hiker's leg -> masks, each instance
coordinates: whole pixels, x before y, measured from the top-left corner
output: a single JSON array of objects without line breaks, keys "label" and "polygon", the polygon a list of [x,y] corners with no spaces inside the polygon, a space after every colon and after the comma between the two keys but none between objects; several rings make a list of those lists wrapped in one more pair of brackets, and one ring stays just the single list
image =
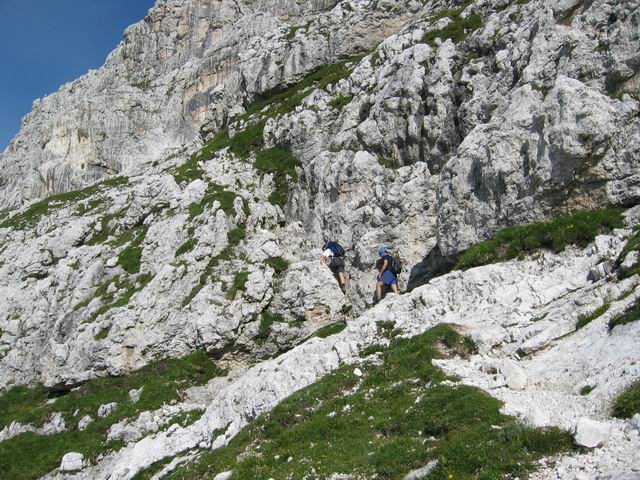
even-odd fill
[{"label": "hiker's leg", "polygon": [[346,286],[345,273],[341,271],[341,272],[338,273],[338,279],[339,285],[343,293],[346,293]]},{"label": "hiker's leg", "polygon": [[377,282],[376,287],[376,295],[378,302],[381,301],[382,297],[382,293],[383,283],[381,282]]},{"label": "hiker's leg", "polygon": [[394,283],[390,285],[390,286],[393,292],[399,295],[400,294],[399,289],[397,283]]}]

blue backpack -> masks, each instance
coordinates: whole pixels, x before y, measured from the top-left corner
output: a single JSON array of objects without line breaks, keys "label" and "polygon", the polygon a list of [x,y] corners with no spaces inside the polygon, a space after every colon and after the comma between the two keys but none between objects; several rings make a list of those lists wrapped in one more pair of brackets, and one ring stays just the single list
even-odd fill
[{"label": "blue backpack", "polygon": [[335,257],[343,257],[345,253],[345,252],[342,246],[338,243],[334,241],[330,241],[326,243],[326,248],[330,249]]}]

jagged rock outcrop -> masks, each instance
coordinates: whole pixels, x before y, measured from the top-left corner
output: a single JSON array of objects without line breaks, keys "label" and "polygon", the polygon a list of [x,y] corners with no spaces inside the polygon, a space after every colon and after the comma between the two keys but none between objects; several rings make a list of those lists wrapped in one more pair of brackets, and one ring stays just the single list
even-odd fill
[{"label": "jagged rock outcrop", "polygon": [[[339,320],[347,309],[328,272],[316,263],[322,238],[335,237],[347,248],[351,303],[356,313],[370,304],[376,245],[389,244],[402,255],[406,265],[416,265],[412,287],[432,269],[422,258],[447,258],[502,226],[529,222],[576,207],[634,203],[639,123],[633,76],[638,40],[631,32],[639,14],[632,1],[623,5],[606,2],[559,4],[555,2],[452,4],[444,15],[441,6],[428,3],[419,11],[412,1],[391,6],[368,2],[314,5],[307,23],[282,3],[160,2],[145,20],[128,30],[122,45],[110,56],[105,66],[41,102],[1,162],[8,182],[1,191],[9,205],[35,177],[15,171],[33,164],[60,171],[57,157],[44,153],[25,156],[59,120],[39,110],[57,101],[56,116],[97,88],[125,99],[116,83],[148,63],[150,89],[129,88],[146,101],[170,102],[157,115],[175,115],[176,95],[188,106],[201,91],[224,85],[183,127],[170,143],[189,141],[205,124],[213,133],[226,122],[233,136],[260,127],[263,148],[289,148],[299,161],[298,182],[290,181],[287,205],[273,203],[279,179],[256,169],[236,147],[222,148],[199,164],[202,179],[181,176],[180,169],[197,143],[165,161],[143,153],[150,130],[134,122],[126,125],[143,132],[141,140],[124,134],[137,153],[125,162],[121,153],[106,156],[142,174],[72,194],[5,215],[0,286],[5,299],[1,308],[2,384],[43,380],[48,384],[79,382],[96,374],[124,372],[159,356],[180,355],[201,347],[216,355],[254,351],[263,312],[270,308],[286,321],[309,320],[308,326]],[[276,103],[234,118],[255,95],[309,71],[336,55],[365,48],[358,33],[374,23],[381,25],[367,43],[399,28],[366,57],[343,62],[314,83],[290,92],[297,104]],[[311,332],[279,323],[271,330],[279,335],[259,348],[266,356]],[[33,192],[59,191],[99,174],[52,176],[55,187],[28,189]],[[210,81],[194,90],[177,81],[168,99],[160,87],[170,75]],[[111,116],[134,111],[117,105],[89,119],[76,108],[77,123],[111,122]],[[241,61],[223,76],[207,75],[203,65],[217,72],[225,57],[239,54]],[[267,260],[284,256],[291,268],[279,275]],[[465,22],[462,36],[439,40],[455,22]],[[86,154],[66,144],[67,167]],[[218,124],[207,123],[212,111],[226,112]],[[140,114],[154,126],[174,123]],[[139,255],[139,266],[127,266],[129,254]],[[104,139],[104,151],[122,151]],[[173,43],[175,52],[159,54]]]},{"label": "jagged rock outcrop", "polygon": [[[639,373],[638,350],[633,339],[640,328],[640,321],[617,327],[609,334],[606,324],[609,318],[638,296],[638,276],[617,283],[613,278],[594,283],[588,280],[589,268],[618,254],[624,244],[624,231],[614,236],[600,236],[594,244],[581,251],[574,249],[561,255],[543,254],[537,258],[477,268],[464,272],[453,272],[398,298],[393,295],[352,322],[343,331],[324,340],[313,339],[276,358],[250,368],[216,391],[202,419],[187,428],[173,429],[139,441],[107,457],[98,466],[89,468],[73,479],[126,479],[157,461],[196,448],[218,448],[230,440],[249,422],[294,392],[314,382],[342,364],[367,364],[359,354],[368,345],[389,342],[377,326],[378,322],[391,322],[402,336],[414,336],[439,323],[453,323],[474,338],[480,352],[467,360],[457,358],[437,361],[438,366],[460,377],[463,383],[484,387],[504,402],[504,411],[526,422],[540,426],[576,427],[586,416],[609,431],[609,441],[600,448],[576,458],[568,455],[557,469],[550,465],[540,478],[564,478],[571,474],[586,474],[587,478],[629,472],[636,465],[640,436],[625,432],[626,422],[608,418],[612,394],[627,386]],[[579,311],[593,310],[601,298],[612,302],[611,313],[599,318],[581,330],[575,330]],[[527,378],[526,386],[496,380],[496,371],[492,366],[505,364]],[[538,348],[529,356],[519,359],[515,355],[533,338],[541,339]],[[597,385],[587,398],[578,392],[584,384]],[[565,319],[566,327],[558,328],[557,321],[539,319],[554,317]]]},{"label": "jagged rock outcrop", "polygon": [[[617,475],[634,462],[638,438],[625,432],[624,422],[605,418],[613,396],[637,374],[637,322],[606,332],[605,322],[637,299],[637,277],[619,281],[611,274],[636,268],[636,251],[616,262],[639,212],[631,211],[627,228],[597,238],[592,247],[448,274],[460,252],[501,228],[544,220],[565,212],[608,205],[629,206],[637,203],[640,153],[639,2],[561,0],[441,2],[375,0],[327,1],[160,0],[143,21],[131,27],[103,66],[35,104],[16,139],[0,158],[0,205],[19,208],[0,212],[0,387],[41,382],[62,391],[96,376],[125,374],[158,358],[182,356],[199,348],[232,368],[235,376],[205,396],[208,408],[200,422],[144,436],[155,430],[146,417],[118,426],[112,436],[133,443],[83,470],[76,478],[131,478],[140,469],[190,449],[220,447],[260,413],[344,363],[356,363],[363,348],[381,340],[376,321],[392,322],[409,337],[443,321],[463,326],[481,348],[477,357],[439,361],[439,367],[505,401],[504,411],[534,425],[573,428],[580,417],[607,422],[612,440],[588,454],[597,466],[588,473]],[[371,308],[377,246],[385,244],[401,255],[406,268],[400,278],[413,292]],[[347,249],[348,296],[342,295],[329,271],[318,262],[322,241],[334,237]],[[601,319],[576,332],[579,317],[608,302],[612,307]],[[327,339],[310,338],[319,327],[349,320],[346,330]],[[559,477],[578,468],[566,459],[544,471]],[[586,399],[576,393],[591,375],[598,387]],[[281,355],[244,371],[237,366]]]},{"label": "jagged rock outcrop", "polygon": [[[355,2],[351,9],[342,8],[338,0],[317,0],[302,3],[293,1],[179,0],[160,0],[144,20],[128,28],[120,45],[109,55],[104,66],[64,86],[57,92],[34,103],[32,112],[25,117],[20,132],[0,158],[2,173],[0,177],[0,207],[12,207],[51,194],[75,189],[114,173],[128,174],[147,170],[153,163],[164,159],[198,136],[200,129],[217,131],[231,114],[238,111],[259,94],[303,75],[342,56],[369,50],[405,23],[410,12],[418,10],[419,1],[378,1],[373,9],[369,2]],[[306,35],[294,35],[301,29]]]}]

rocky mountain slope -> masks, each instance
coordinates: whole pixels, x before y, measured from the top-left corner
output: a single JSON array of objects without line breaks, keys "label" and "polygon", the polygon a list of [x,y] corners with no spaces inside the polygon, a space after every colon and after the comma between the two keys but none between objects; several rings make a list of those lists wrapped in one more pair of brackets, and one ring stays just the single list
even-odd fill
[{"label": "rocky mountain slope", "polygon": [[[585,415],[607,423],[612,441],[589,455],[593,468],[564,459],[541,475],[616,475],[632,468],[638,440],[623,422],[608,419],[613,398],[638,379],[637,321],[608,330],[604,325],[634,306],[636,281],[632,238],[637,213],[575,242],[583,246],[601,232],[592,247],[460,272],[460,254],[504,227],[531,224],[576,211],[638,204],[640,5],[635,1],[576,0],[408,1],[243,1],[160,0],[143,21],[131,27],[103,66],[36,103],[0,163],[0,299],[0,387],[40,384],[61,394],[93,378],[124,375],[152,363],[202,350],[229,374],[174,399],[175,405],[153,404],[154,413],[108,425],[110,440],[130,443],[103,457],[94,457],[78,478],[130,478],[154,463],[199,448],[222,447],[258,415],[342,365],[361,362],[360,352],[385,340],[378,325],[393,321],[398,335],[412,337],[439,323],[455,323],[476,342],[480,353],[467,359],[432,360],[444,371],[503,400],[503,411],[533,425],[572,428]],[[371,308],[377,246],[389,244],[407,265],[400,282],[412,292]],[[319,264],[320,247],[325,238],[337,238],[347,251],[348,294],[344,297],[328,270]],[[61,414],[44,425],[8,424],[0,437],[17,443],[29,428],[54,435],[80,423]],[[174,416],[195,407],[207,410],[193,425],[156,432]],[[606,304],[608,311],[572,335],[581,319]],[[311,337],[322,327],[325,334],[346,321],[346,330],[327,338]],[[595,387],[584,399],[579,389]]]}]

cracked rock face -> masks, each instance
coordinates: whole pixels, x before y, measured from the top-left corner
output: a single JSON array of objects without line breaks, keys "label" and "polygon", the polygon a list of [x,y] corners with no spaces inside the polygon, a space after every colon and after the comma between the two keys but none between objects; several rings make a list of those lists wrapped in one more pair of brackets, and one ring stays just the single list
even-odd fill
[{"label": "cracked rock face", "polygon": [[[340,56],[368,50],[405,24],[409,13],[418,9],[419,2],[408,0],[397,2],[383,1],[373,10],[367,2],[358,2],[349,10],[343,9],[336,0],[293,1],[183,0],[159,0],[142,21],[128,28],[120,45],[109,55],[104,66],[62,87],[58,92],[34,102],[32,112],[25,117],[20,132],[1,156],[0,206],[11,207],[54,193],[75,189],[111,174],[141,171],[172,154],[203,132],[219,129],[230,114],[262,92],[291,81]],[[290,38],[298,30],[305,32]]]},{"label": "cracked rock face", "polygon": [[[621,5],[603,0],[584,4],[534,0],[525,4],[478,2],[458,11],[463,16],[478,15],[482,21],[458,40],[437,37],[452,20],[439,15],[442,5],[410,2],[316,2],[304,9],[293,2],[204,2],[192,0],[160,2],[141,23],[132,26],[104,66],[38,103],[2,160],[3,205],[15,205],[47,193],[68,190],[105,175],[88,165],[94,152],[111,163],[107,171],[130,173],[80,192],[73,200],[51,200],[40,214],[38,204],[4,214],[10,226],[0,229],[0,290],[7,301],[0,304],[0,385],[38,381],[72,384],[97,375],[123,373],[158,357],[183,355],[199,347],[216,356],[269,356],[307,337],[316,326],[343,319],[346,312],[360,313],[371,304],[377,246],[385,244],[400,255],[407,267],[399,280],[412,288],[426,282],[439,263],[501,227],[537,221],[570,209],[635,202],[640,123],[635,73],[639,39],[632,33],[639,17],[634,1]],[[225,147],[198,163],[202,177],[185,181],[175,173],[201,145],[198,130],[208,139],[225,124],[237,136],[259,124],[264,148],[288,148],[299,162],[284,205],[271,200],[278,180],[255,169],[255,151],[247,158]],[[345,54],[367,50],[381,40],[373,52],[341,63],[346,73],[324,83],[308,83],[295,106],[239,115],[257,97]],[[347,250],[348,296],[344,299],[328,271],[318,265],[319,248],[326,237],[338,239]],[[285,258],[288,268],[279,273],[269,262],[274,258]],[[121,135],[116,146],[106,127],[137,134]],[[280,315],[275,323],[263,323],[265,311]],[[523,351],[536,350],[538,337],[533,334]],[[131,254],[139,255],[139,266],[127,266]],[[83,109],[101,112],[88,119]],[[146,78],[130,77],[145,70]],[[74,132],[80,124],[87,134]]]},{"label": "cracked rock face", "polygon": [[[196,447],[219,447],[259,414],[345,362],[355,363],[361,348],[379,341],[375,322],[394,320],[407,336],[444,321],[464,326],[479,345],[480,353],[468,361],[445,360],[438,366],[504,400],[504,411],[534,425],[573,428],[581,417],[604,422],[611,399],[637,370],[637,323],[606,332],[605,322],[636,299],[637,277],[617,282],[609,274],[630,230],[598,237],[590,248],[433,277],[449,268],[458,253],[503,227],[541,221],[566,212],[609,205],[633,205],[640,200],[639,6],[638,1],[480,0],[471,3],[376,0],[334,1],[160,0],[143,21],[131,27],[104,65],[35,104],[14,141],[0,157],[0,208],[0,251],[0,387],[41,382],[49,386],[73,386],[95,376],[125,374],[157,358],[182,356],[199,349],[232,366],[279,356],[241,372],[209,394],[204,417],[188,428],[174,427],[149,437],[158,422],[147,417],[117,427],[111,434],[133,443],[79,474],[78,478],[129,478],[152,463]],[[414,291],[371,308],[377,246],[388,245],[406,264],[399,281]],[[624,425],[611,421],[609,442],[589,453],[600,475],[616,478],[633,459],[637,436],[625,443]],[[336,239],[347,249],[347,296],[343,295],[328,269],[319,264],[320,248],[326,238]],[[603,317],[576,333],[577,319],[608,302],[613,305]],[[346,330],[327,339],[310,338],[319,327],[349,319]],[[565,459],[544,471],[550,479],[578,471],[578,466]],[[296,160],[284,176],[269,161],[284,150]],[[594,372],[599,384],[587,399],[577,394]],[[463,18],[466,26],[458,36],[446,32]],[[635,264],[634,252],[624,259],[623,269]]]}]

